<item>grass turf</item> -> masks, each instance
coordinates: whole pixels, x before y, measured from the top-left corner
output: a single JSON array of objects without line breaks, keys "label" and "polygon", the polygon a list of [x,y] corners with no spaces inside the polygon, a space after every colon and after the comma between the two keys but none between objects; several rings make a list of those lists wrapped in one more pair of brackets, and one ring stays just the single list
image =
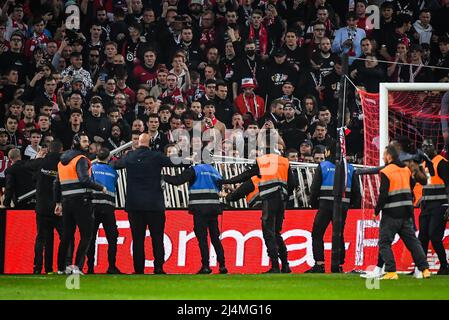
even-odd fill
[{"label": "grass turf", "polygon": [[410,276],[400,275],[400,279],[395,281],[381,281],[379,289],[370,290],[366,288],[366,282],[357,275],[341,274],[310,275],[302,274],[278,275],[170,275],[166,276],[154,275],[88,275],[80,277],[80,290],[70,290],[65,287],[67,276],[49,275],[34,276],[30,275],[6,275],[0,276],[0,299],[175,299],[197,300],[206,299],[271,299],[364,299],[449,299],[449,277],[445,276],[434,277],[430,279],[415,279]]}]

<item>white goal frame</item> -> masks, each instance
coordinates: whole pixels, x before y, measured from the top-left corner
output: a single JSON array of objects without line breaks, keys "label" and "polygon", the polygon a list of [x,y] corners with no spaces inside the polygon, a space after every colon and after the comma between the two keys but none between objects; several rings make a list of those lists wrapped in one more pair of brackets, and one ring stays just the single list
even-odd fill
[{"label": "white goal frame", "polygon": [[390,83],[380,83],[379,86],[379,164],[380,166],[384,165],[383,158],[383,154],[385,147],[389,144],[388,121],[388,97],[389,91],[428,91],[432,90],[437,91],[449,91],[449,83]]}]

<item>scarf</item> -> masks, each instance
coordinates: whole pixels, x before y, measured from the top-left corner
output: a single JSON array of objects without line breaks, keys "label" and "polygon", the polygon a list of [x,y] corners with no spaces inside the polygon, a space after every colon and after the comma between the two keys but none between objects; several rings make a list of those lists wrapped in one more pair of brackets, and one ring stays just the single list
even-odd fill
[{"label": "scarf", "polygon": [[259,119],[259,115],[258,110],[259,107],[257,103],[256,95],[254,94],[252,95],[253,99],[253,103],[254,111],[251,110],[251,107],[249,101],[249,97],[247,98],[243,93],[243,101],[244,101],[247,112],[253,114],[255,119]]},{"label": "scarf", "polygon": [[260,54],[263,55],[267,54],[268,44],[268,34],[266,28],[261,24],[257,35],[255,35],[255,31],[253,26],[254,25],[250,24],[249,36],[249,40],[251,40],[255,41],[256,36],[259,40],[259,46]]},{"label": "scarf", "polygon": [[175,88],[175,90],[171,93],[169,93],[169,90],[165,90],[165,91],[166,92],[162,93],[161,98],[163,98],[170,97],[174,103],[183,102],[184,102],[184,97],[182,94],[180,89],[179,88]]}]

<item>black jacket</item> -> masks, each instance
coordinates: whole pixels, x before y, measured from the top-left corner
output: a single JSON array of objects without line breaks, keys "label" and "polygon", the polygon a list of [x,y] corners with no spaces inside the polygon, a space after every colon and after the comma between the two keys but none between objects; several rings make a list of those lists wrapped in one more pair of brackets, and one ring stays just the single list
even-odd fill
[{"label": "black jacket", "polygon": [[[100,184],[94,182],[90,176],[88,171],[89,167],[88,160],[85,158],[80,158],[76,165],[76,172],[80,183],[82,187],[98,191],[102,190],[104,186]],[[78,156],[83,154],[87,156],[83,151],[71,149],[63,153],[60,161],[63,165],[67,165],[72,159]],[[58,176],[54,182],[53,188],[54,200],[56,202],[61,202],[62,195],[61,194],[61,185]],[[65,196],[68,198],[84,197],[87,195],[74,194],[76,195]]]},{"label": "black jacket", "polygon": [[26,165],[26,167],[32,170],[36,173],[36,214],[40,215],[53,216],[54,214],[55,204],[53,194],[53,184],[58,174],[57,167],[60,160],[61,154],[54,152],[50,152],[46,157],[29,161]]},{"label": "black jacket", "polygon": [[[25,165],[27,161],[23,160],[20,160],[15,163],[9,168],[5,172],[5,190],[4,207],[11,207],[11,201],[14,201],[15,206],[18,207],[18,198],[34,189],[35,184],[32,178],[32,171],[26,168]],[[29,202],[29,199],[23,201],[24,203]]]},{"label": "black jacket", "polygon": [[162,178],[161,173],[161,168],[169,166],[174,166],[170,159],[159,152],[152,151],[147,147],[140,147],[130,152],[114,163],[113,167],[117,169],[122,168],[126,168],[127,176],[127,184],[125,210],[129,212],[132,211],[165,211],[165,204],[163,192],[161,185]]}]

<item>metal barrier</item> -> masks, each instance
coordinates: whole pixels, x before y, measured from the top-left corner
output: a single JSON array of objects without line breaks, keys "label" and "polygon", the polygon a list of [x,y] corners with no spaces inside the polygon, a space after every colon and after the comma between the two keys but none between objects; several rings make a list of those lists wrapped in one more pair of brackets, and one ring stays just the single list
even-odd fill
[{"label": "metal barrier", "polygon": [[[294,191],[293,208],[310,208],[309,197],[310,193],[310,189],[317,164],[298,163],[292,162],[291,166],[297,176],[299,181],[299,186]],[[170,209],[180,209],[187,208],[188,204],[188,185],[175,186],[162,182],[164,193],[166,207]],[[225,158],[221,157],[214,159],[214,166],[225,179],[238,175],[247,169],[255,160]],[[126,190],[126,174],[125,170],[119,170],[119,174],[116,204],[118,208],[124,207]],[[358,178],[362,191],[362,197],[371,197],[377,193],[377,189],[380,183],[378,175],[374,175],[365,184],[365,188],[362,188],[362,181],[361,177]],[[163,168],[162,174],[176,175],[181,174],[183,168],[175,168]],[[231,204],[231,206],[238,209],[243,209],[248,208],[245,198]],[[374,178],[374,183],[371,182]]]}]

